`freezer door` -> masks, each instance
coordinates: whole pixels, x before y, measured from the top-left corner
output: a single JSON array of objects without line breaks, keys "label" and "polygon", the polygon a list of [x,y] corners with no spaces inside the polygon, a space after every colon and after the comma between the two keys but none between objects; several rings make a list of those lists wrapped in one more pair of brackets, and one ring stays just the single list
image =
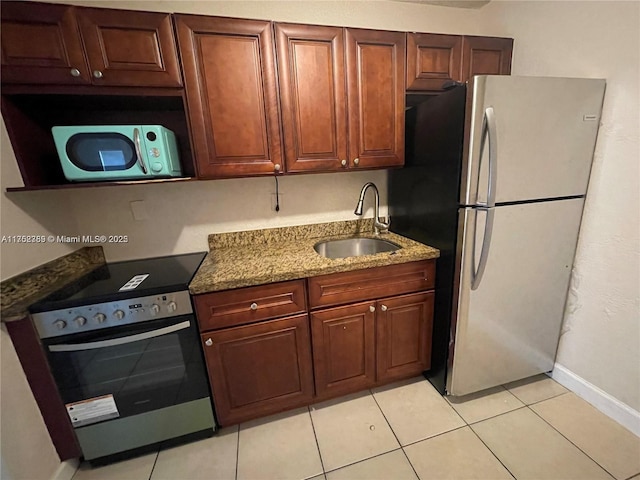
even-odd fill
[{"label": "freezer door", "polygon": [[495,160],[494,169],[495,203],[555,198],[585,194],[587,188],[605,88],[605,81],[598,79],[574,79],[537,77],[475,76],[468,91],[471,108],[468,112],[468,144],[463,158],[460,201],[464,205],[487,204],[490,183],[491,157]]},{"label": "freezer door", "polygon": [[584,198],[494,207],[493,227],[490,235],[491,241],[483,276],[473,290],[474,276],[481,258],[486,213],[473,208],[461,209],[460,222],[463,239],[460,252],[461,272],[457,294],[457,311],[452,322],[454,342],[450,358],[447,391],[453,395],[464,395],[551,370],[554,362],[583,207]]}]

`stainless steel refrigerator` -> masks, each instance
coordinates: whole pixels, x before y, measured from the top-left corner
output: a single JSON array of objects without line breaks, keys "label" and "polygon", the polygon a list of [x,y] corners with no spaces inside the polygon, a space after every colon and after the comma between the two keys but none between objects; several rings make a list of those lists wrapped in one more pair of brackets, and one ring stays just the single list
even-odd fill
[{"label": "stainless steel refrigerator", "polygon": [[503,76],[476,76],[466,85],[460,85],[406,110],[406,150],[405,167],[389,172],[389,210],[392,231],[439,248],[442,254],[437,264],[432,360],[432,369],[425,374],[442,394],[463,395],[552,370],[554,363],[600,119],[605,86],[605,80]]}]

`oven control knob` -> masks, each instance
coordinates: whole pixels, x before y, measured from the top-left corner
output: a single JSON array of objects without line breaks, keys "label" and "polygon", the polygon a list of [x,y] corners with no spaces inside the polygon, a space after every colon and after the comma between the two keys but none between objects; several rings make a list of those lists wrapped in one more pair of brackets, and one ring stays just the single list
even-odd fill
[{"label": "oven control knob", "polygon": [[67,322],[61,319],[59,319],[52,323],[57,329],[61,330],[65,328],[67,326]]},{"label": "oven control knob", "polygon": [[159,305],[155,304],[152,304],[150,307],[150,311],[151,315],[155,315],[159,313],[160,309]]},{"label": "oven control knob", "polygon": [[123,319],[125,315],[124,311],[120,310],[115,310],[113,314],[114,316],[117,320],[121,320]]},{"label": "oven control knob", "polygon": [[92,318],[94,319],[96,323],[100,324],[104,322],[106,319],[106,315],[102,313],[98,313]]},{"label": "oven control knob", "polygon": [[79,316],[74,319],[74,324],[75,322],[76,326],[80,327],[86,324],[86,318],[81,316]]},{"label": "oven control knob", "polygon": [[167,304],[167,308],[169,312],[174,312],[177,310],[177,306],[176,302],[172,301],[171,301]]}]

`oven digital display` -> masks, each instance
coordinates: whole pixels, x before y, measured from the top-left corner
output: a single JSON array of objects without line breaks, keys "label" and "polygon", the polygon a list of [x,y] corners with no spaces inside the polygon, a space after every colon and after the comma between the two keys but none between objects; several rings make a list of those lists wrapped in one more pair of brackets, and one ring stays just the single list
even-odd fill
[{"label": "oven digital display", "polygon": [[135,309],[142,308],[142,304],[131,304],[133,305],[129,305],[129,309]]}]

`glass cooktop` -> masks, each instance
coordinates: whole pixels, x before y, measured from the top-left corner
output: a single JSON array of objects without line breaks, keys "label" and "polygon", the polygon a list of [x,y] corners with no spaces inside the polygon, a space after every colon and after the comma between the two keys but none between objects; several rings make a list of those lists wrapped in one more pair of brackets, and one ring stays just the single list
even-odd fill
[{"label": "glass cooktop", "polygon": [[29,309],[31,313],[36,313],[83,305],[113,301],[117,300],[186,290],[191,280],[205,256],[206,252],[195,253],[110,263],[96,269],[65,288],[59,290],[33,305]]}]

